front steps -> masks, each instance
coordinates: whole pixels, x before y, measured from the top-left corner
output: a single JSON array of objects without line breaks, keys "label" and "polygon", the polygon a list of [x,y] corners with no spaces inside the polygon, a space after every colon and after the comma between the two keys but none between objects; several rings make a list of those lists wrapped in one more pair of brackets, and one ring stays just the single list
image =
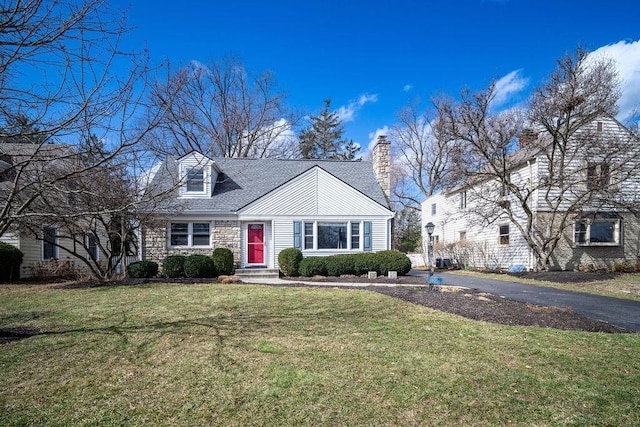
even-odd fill
[{"label": "front steps", "polygon": [[252,278],[266,278],[275,279],[279,278],[279,270],[271,268],[246,268],[242,269],[235,269],[235,275],[239,277],[243,282],[250,282]]}]

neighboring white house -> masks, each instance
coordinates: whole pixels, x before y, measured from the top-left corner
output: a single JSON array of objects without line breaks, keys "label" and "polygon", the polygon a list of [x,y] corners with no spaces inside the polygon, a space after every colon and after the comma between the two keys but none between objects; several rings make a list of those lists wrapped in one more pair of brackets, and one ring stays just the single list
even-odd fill
[{"label": "neighboring white house", "polygon": [[[640,254],[640,234],[638,230],[638,217],[632,213],[635,201],[640,200],[639,141],[614,118],[601,117],[587,125],[582,132],[601,137],[606,144],[607,138],[621,142],[610,145],[610,150],[590,150],[582,145],[579,134],[572,146],[564,177],[550,179],[550,162],[543,144],[537,144],[535,150],[521,142],[521,148],[510,157],[507,181],[522,195],[528,195],[526,206],[530,213],[526,213],[523,205],[501,181],[488,179],[476,180],[427,198],[422,204],[422,227],[431,221],[435,226],[433,237],[436,258],[448,258],[460,266],[495,269],[535,269],[541,267],[529,242],[538,238],[535,233],[554,233],[560,238],[545,268],[556,269],[588,269],[613,268],[616,264],[637,265]],[[588,203],[574,204],[576,197],[591,197]],[[544,141],[545,134],[534,135],[535,141]],[[532,236],[528,240],[521,230],[529,230]],[[554,218],[563,218],[564,222],[557,221],[551,225]],[[588,194],[587,189],[596,189]]]},{"label": "neighboring white house", "polygon": [[168,255],[201,253],[210,255],[214,248],[223,247],[232,249],[237,267],[278,268],[277,256],[284,248],[298,247],[305,256],[313,256],[386,250],[390,248],[393,212],[389,207],[390,173],[390,143],[382,137],[375,146],[372,161],[291,160],[236,158],[209,158],[200,153],[194,152],[180,158],[167,158],[150,183],[158,188],[167,189],[178,183],[172,197],[153,211],[159,218],[158,225],[142,229],[142,258],[160,262]]}]

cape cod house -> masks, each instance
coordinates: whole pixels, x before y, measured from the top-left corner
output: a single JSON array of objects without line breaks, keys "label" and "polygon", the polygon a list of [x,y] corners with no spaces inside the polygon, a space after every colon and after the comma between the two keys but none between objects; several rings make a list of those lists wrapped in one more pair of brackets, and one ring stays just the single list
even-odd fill
[{"label": "cape cod house", "polygon": [[200,253],[210,255],[214,248],[225,247],[232,250],[237,268],[278,268],[278,255],[282,249],[293,247],[299,248],[305,257],[346,253],[386,250],[390,248],[393,212],[389,206],[390,176],[390,144],[383,136],[373,149],[373,161],[292,160],[237,158],[210,158],[196,151],[179,158],[166,158],[151,181],[151,185],[170,191],[171,196],[159,206],[154,207],[154,212],[159,219],[153,227],[143,227],[141,235],[142,258],[161,262],[167,255]]},{"label": "cape cod house", "polygon": [[[520,149],[509,155],[505,179],[476,178],[452,189],[435,194],[422,202],[422,226],[432,222],[435,226],[432,236],[435,259],[447,259],[461,267],[499,269],[516,271],[541,269],[582,270],[636,267],[640,259],[640,231],[638,214],[640,205],[640,140],[614,119],[607,116],[592,121],[567,144],[564,168],[553,164],[548,135],[528,131],[520,141]],[[544,265],[539,262],[545,244],[554,246]]]}]

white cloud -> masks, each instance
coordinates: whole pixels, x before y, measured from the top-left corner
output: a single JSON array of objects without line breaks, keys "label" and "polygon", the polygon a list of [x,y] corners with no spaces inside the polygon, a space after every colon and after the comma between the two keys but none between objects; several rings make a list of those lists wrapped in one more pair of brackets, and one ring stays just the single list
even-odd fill
[{"label": "white cloud", "polygon": [[343,123],[353,121],[357,112],[365,105],[368,103],[373,103],[377,102],[378,98],[378,94],[363,94],[356,100],[352,100],[347,106],[343,106],[339,107],[336,111],[341,122]]},{"label": "white cloud", "polygon": [[516,94],[525,89],[530,80],[521,76],[521,70],[515,70],[497,80],[495,87],[494,97],[490,105],[494,108],[501,106],[508,102]]},{"label": "white cloud", "polygon": [[405,84],[403,87],[403,91],[406,92],[408,92],[412,90],[413,89],[413,85],[409,84]]},{"label": "white cloud", "polygon": [[590,53],[588,58],[612,58],[616,63],[620,79],[622,84],[622,95],[618,103],[619,110],[618,119],[623,120],[630,118],[634,113],[637,114],[640,109],[640,40],[636,41],[626,41],[624,40],[614,44],[604,46]]}]

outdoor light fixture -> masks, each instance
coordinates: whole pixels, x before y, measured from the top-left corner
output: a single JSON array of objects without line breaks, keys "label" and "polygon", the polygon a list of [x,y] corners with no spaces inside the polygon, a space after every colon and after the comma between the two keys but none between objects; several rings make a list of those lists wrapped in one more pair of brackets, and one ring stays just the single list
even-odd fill
[{"label": "outdoor light fixture", "polygon": [[432,235],[435,229],[435,224],[430,222],[425,225],[425,229],[428,235],[428,255],[427,253],[429,268],[429,282],[434,273],[433,258],[433,248]]},{"label": "outdoor light fixture", "polygon": [[434,224],[431,222],[430,222],[425,225],[425,228],[429,236],[431,236],[433,233],[435,229],[435,224]]}]

